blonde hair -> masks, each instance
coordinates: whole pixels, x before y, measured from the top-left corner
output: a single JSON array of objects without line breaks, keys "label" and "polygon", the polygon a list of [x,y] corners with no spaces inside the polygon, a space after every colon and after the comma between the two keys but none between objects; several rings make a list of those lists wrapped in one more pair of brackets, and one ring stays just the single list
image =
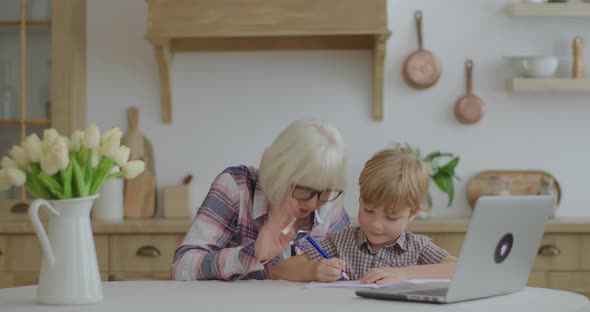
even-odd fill
[{"label": "blonde hair", "polygon": [[346,186],[347,170],[347,163],[345,147],[340,132],[334,127],[318,120],[297,120],[287,127],[263,153],[259,169],[259,179],[261,187],[273,207],[279,206],[291,193],[296,184],[320,190],[326,189],[344,191]]},{"label": "blonde hair", "polygon": [[429,189],[430,175],[429,169],[426,163],[418,157],[411,151],[402,147],[396,146],[396,147],[383,150],[373,155],[373,157],[367,161],[359,177],[360,195],[363,202],[368,205],[375,207],[384,207],[386,213],[393,214],[400,212],[401,210],[409,208],[412,212],[420,206]]}]

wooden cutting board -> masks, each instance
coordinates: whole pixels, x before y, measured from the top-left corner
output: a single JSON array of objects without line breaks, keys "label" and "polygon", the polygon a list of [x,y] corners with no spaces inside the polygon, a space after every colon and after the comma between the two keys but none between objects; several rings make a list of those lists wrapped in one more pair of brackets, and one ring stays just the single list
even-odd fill
[{"label": "wooden cutting board", "polygon": [[125,217],[130,218],[149,218],[154,216],[155,212],[155,176],[148,169],[134,179],[126,182],[125,187],[125,203],[124,205]]},{"label": "wooden cutting board", "polygon": [[125,217],[132,218],[147,218],[155,216],[156,198],[156,189],[155,164],[152,145],[139,129],[139,110],[135,107],[130,107],[127,112],[128,122],[128,131],[123,139],[124,144],[130,148],[130,160],[143,160],[146,165],[146,170],[134,179],[125,181],[125,194],[124,207]]}]

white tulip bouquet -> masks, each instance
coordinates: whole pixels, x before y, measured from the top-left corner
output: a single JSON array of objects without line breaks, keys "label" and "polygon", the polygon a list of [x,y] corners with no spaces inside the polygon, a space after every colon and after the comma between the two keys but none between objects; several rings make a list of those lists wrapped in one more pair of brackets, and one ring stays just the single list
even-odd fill
[{"label": "white tulip bouquet", "polygon": [[43,141],[35,134],[29,135],[21,146],[13,146],[8,153],[12,157],[4,156],[1,161],[0,178],[0,190],[7,190],[14,186],[18,187],[23,186],[35,197],[52,200],[85,197],[96,194],[104,183],[116,178],[133,179],[145,170],[145,163],[140,160],[129,161],[130,151],[128,147],[120,144],[122,133],[120,129],[116,127],[110,129],[101,136],[98,126],[90,125],[85,131],[75,130],[70,139],[61,135],[54,129],[46,129],[43,134]]}]

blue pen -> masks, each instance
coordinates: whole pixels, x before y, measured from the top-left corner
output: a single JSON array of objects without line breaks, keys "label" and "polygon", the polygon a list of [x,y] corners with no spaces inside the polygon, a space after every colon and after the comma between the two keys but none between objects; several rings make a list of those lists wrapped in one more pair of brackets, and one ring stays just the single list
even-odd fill
[{"label": "blue pen", "polygon": [[[331,259],[331,258],[315,241],[312,237],[308,235],[306,238],[307,239],[309,243],[311,243],[314,248],[326,259]],[[341,271],[341,276],[347,280],[351,280],[350,279],[347,274],[343,271]]]}]

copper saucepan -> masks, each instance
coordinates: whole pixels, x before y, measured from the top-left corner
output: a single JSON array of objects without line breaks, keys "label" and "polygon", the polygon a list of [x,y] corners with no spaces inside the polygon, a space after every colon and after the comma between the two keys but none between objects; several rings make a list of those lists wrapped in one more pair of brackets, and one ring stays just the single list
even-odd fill
[{"label": "copper saucepan", "polygon": [[472,93],[472,80],[473,64],[472,60],[468,59],[465,63],[466,75],[466,85],[467,93],[459,99],[456,103],[454,108],[454,112],[456,117],[461,123],[468,124],[472,124],[477,122],[483,117],[485,110],[485,105],[483,101],[478,97]]},{"label": "copper saucepan", "polygon": [[412,53],[405,59],[403,67],[403,76],[408,85],[417,89],[425,89],[434,85],[439,79],[441,75],[441,66],[437,57],[429,51],[423,48],[422,31],[422,11],[415,11],[415,17],[418,39],[418,49]]}]

